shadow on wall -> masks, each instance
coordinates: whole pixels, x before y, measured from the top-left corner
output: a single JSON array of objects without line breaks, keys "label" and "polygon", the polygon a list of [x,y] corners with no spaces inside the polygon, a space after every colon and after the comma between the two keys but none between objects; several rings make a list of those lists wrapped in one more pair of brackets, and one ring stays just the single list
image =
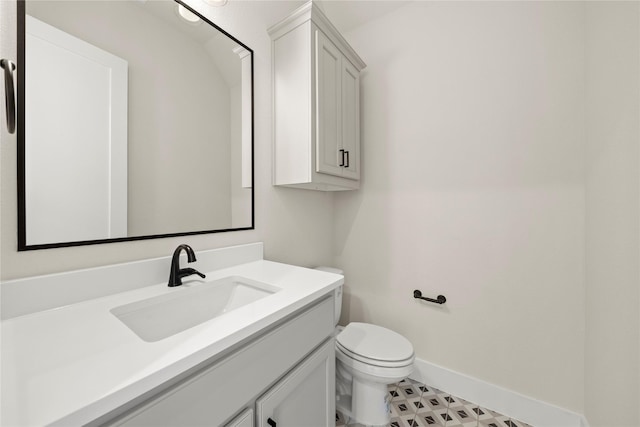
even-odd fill
[{"label": "shadow on wall", "polygon": [[[393,155],[390,142],[392,133],[387,122],[371,126],[366,123],[366,117],[385,117],[388,113],[386,99],[389,88],[385,86],[373,91],[362,90],[360,102],[361,114],[361,189],[356,191],[335,192],[334,249],[335,265],[344,270],[345,284],[341,321],[342,325],[354,321],[373,322],[372,313],[366,308],[380,304],[370,304],[377,299],[384,298],[389,292],[386,288],[393,286],[390,261],[391,242],[389,218],[390,214],[388,202],[390,175],[388,158]],[[367,87],[367,81],[375,70],[365,69],[361,76],[361,87]],[[375,313],[377,317],[389,318],[386,314]]]},{"label": "shadow on wall", "polygon": [[[361,299],[348,293],[346,290],[343,293],[343,309],[339,320],[339,324],[345,326],[352,321],[356,319],[366,321],[369,317],[366,312],[366,307],[363,303]],[[347,287],[346,280],[345,278],[345,288]]]}]

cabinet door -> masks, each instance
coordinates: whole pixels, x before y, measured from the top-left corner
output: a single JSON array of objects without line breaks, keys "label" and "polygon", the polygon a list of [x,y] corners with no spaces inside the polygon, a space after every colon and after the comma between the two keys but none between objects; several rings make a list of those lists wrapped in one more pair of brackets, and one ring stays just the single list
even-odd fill
[{"label": "cabinet door", "polygon": [[342,147],[345,159],[343,171],[343,177],[358,180],[360,177],[360,131],[359,108],[359,71],[344,57],[341,64],[342,90]]},{"label": "cabinet door", "polygon": [[341,118],[341,67],[342,55],[329,39],[320,31],[316,31],[316,142],[316,172],[340,176],[343,174],[341,145],[342,147]]},{"label": "cabinet door", "polygon": [[233,419],[230,423],[226,424],[225,427],[254,427],[254,411],[251,409],[247,409],[241,414],[237,417]]},{"label": "cabinet door", "polygon": [[256,402],[257,418],[257,427],[314,427],[335,425],[335,341],[330,339],[286,376]]}]

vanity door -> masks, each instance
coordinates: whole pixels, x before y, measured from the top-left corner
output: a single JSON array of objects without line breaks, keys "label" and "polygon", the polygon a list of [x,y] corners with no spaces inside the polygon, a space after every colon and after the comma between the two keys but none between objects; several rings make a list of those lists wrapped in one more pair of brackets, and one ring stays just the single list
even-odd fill
[{"label": "vanity door", "polygon": [[254,427],[254,413],[253,409],[247,409],[241,414],[229,423],[224,426],[226,427]]},{"label": "vanity door", "polygon": [[257,427],[306,427],[329,426],[335,424],[335,341],[331,338],[256,401]]}]

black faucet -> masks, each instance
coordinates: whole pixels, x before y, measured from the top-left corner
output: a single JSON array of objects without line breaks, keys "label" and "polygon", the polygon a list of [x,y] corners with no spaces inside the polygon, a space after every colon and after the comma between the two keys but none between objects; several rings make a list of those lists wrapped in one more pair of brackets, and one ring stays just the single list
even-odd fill
[{"label": "black faucet", "polygon": [[179,265],[180,254],[182,250],[186,251],[189,264],[190,263],[196,261],[195,253],[189,245],[181,244],[176,249],[173,254],[171,264],[168,286],[170,287],[174,287],[182,285],[182,279],[183,277],[195,274],[199,275],[202,279],[207,276],[192,268],[187,268],[181,269]]}]

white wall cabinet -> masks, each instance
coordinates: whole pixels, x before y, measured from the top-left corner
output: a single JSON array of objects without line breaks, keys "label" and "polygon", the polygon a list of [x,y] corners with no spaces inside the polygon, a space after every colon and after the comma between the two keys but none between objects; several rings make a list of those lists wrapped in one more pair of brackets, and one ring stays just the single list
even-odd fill
[{"label": "white wall cabinet", "polygon": [[[335,420],[334,356],[333,321],[334,298],[329,297],[314,305],[267,333],[258,333],[258,337],[221,359],[211,362],[180,379],[175,380],[150,396],[140,397],[139,402],[132,402],[124,408],[89,425],[126,426],[130,427],[191,426],[202,425],[217,426],[249,427],[254,425],[254,408],[258,399],[271,405],[275,410],[270,417],[286,414],[279,426],[301,426],[305,424],[286,422],[301,415],[292,408],[299,405],[315,420],[324,420],[319,425],[331,425]],[[302,404],[301,397],[313,399]],[[266,425],[258,418],[258,425]]]},{"label": "white wall cabinet", "polygon": [[295,11],[287,18],[269,29],[272,42],[274,107],[274,133],[273,137],[274,161],[274,185],[329,191],[359,189],[360,169],[360,122],[359,85],[360,73],[366,65],[314,3],[310,2]]}]

